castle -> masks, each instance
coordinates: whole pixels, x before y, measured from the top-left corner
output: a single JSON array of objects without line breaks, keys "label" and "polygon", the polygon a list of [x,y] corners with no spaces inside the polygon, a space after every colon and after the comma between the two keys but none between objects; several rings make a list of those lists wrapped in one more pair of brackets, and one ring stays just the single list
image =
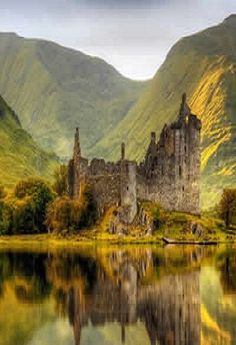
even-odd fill
[{"label": "castle", "polygon": [[121,156],[119,161],[115,162],[106,162],[102,159],[95,158],[89,163],[87,159],[82,157],[81,153],[79,133],[79,128],[76,129],[73,157],[69,162],[68,173],[68,190],[70,198],[78,198],[80,194],[82,182],[90,185],[92,189],[94,198],[96,202],[99,214],[102,215],[108,207],[119,206],[122,210],[122,218],[125,223],[130,224],[135,218],[137,211],[137,200],[148,200],[159,203],[166,210],[186,212],[196,214],[200,214],[199,202],[200,190],[199,186],[200,178],[200,140],[201,122],[196,115],[192,114],[186,100],[186,94],[183,94],[179,113],[176,121],[169,125],[165,125],[161,133],[159,141],[156,140],[156,134],[152,132],[149,146],[143,161],[139,164],[136,162],[125,159],[125,143],[121,144]]}]

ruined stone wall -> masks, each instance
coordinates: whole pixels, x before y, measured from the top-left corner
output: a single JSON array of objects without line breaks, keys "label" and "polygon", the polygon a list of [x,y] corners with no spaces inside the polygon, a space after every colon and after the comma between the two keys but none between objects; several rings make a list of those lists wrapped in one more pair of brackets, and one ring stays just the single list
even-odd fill
[{"label": "ruined stone wall", "polygon": [[81,182],[86,179],[93,187],[95,200],[102,215],[106,207],[120,205],[128,210],[126,222],[130,223],[132,218],[134,219],[137,209],[136,199],[150,200],[161,204],[164,209],[199,214],[199,198],[200,192],[199,188],[200,176],[200,138],[201,122],[196,116],[192,114],[190,109],[186,102],[186,95],[183,95],[182,101],[178,118],[175,122],[169,125],[165,125],[161,133],[159,141],[156,143],[156,135],[152,131],[150,143],[143,161],[138,167],[135,161],[134,163],[125,159],[125,146],[122,142],[121,149],[121,160],[115,163],[95,158],[89,164],[87,159],[81,157],[78,128],[76,131],[73,159],[69,162],[69,195],[75,198],[79,196]]},{"label": "ruined stone wall", "polygon": [[120,162],[120,202],[122,207],[126,208],[127,213],[123,216],[127,219],[124,219],[125,223],[131,223],[136,215],[137,211],[137,204],[136,181],[136,162],[132,162],[124,160]]},{"label": "ruined stone wall", "polygon": [[181,104],[180,114],[176,122],[168,126],[165,125],[160,135],[160,139],[156,144],[154,133],[151,134],[151,140],[144,160],[139,166],[137,170],[137,197],[144,200],[149,200],[160,203],[165,209],[191,213],[196,214],[200,214],[199,201],[200,189],[199,185],[200,179],[200,137],[201,123],[195,115],[191,114],[190,109],[186,104]]},{"label": "ruined stone wall", "polygon": [[118,206],[120,203],[120,174],[107,175],[87,175],[86,181],[92,188],[93,192],[93,196],[96,203],[99,216],[102,216],[107,209],[113,206]]}]

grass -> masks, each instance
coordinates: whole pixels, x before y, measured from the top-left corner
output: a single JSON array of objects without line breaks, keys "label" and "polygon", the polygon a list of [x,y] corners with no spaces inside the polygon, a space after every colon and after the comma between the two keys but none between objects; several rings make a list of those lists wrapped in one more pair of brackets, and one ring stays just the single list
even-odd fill
[{"label": "grass", "polygon": [[[156,244],[160,245],[163,244],[163,237],[179,240],[210,241],[216,241],[220,243],[229,243],[236,242],[236,226],[226,230],[222,221],[207,214],[202,215],[201,217],[183,213],[175,212],[169,212],[160,210],[160,221],[161,225],[158,229],[154,230],[152,235],[146,235],[145,231],[145,227],[137,226],[130,226],[129,231],[129,235],[122,235],[110,234],[108,231],[109,222],[114,209],[110,209],[105,215],[101,222],[91,229],[82,230],[77,234],[70,234],[67,232],[62,235],[47,234],[31,235],[0,236],[0,246],[7,246],[9,245],[18,247],[31,246],[64,247],[75,247],[83,245],[106,244],[112,245],[119,244],[125,245],[126,244]],[[204,230],[200,237],[185,230],[186,226],[191,222],[201,225]],[[142,205],[149,212],[150,218],[157,206],[147,202]]]},{"label": "grass", "polygon": [[57,157],[53,154],[46,153],[33,141],[32,137],[21,128],[19,121],[16,115],[9,107],[4,100],[0,96],[0,139],[1,137],[0,146],[0,182],[7,188],[12,187],[19,179],[31,176],[38,176],[45,177],[52,179],[53,172],[57,164]]}]

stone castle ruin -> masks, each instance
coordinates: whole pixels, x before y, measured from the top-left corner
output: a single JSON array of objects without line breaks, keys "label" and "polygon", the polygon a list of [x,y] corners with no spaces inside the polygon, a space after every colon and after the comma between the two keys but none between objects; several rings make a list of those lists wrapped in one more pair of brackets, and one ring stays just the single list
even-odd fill
[{"label": "stone castle ruin", "polygon": [[117,206],[122,214],[122,220],[128,224],[132,224],[137,212],[137,199],[142,200],[149,200],[160,204],[164,209],[172,211],[178,211],[196,214],[200,214],[199,202],[200,190],[199,186],[200,178],[200,140],[201,122],[196,115],[193,115],[186,101],[186,94],[183,94],[178,119],[170,125],[165,125],[161,133],[159,141],[156,140],[156,134],[152,131],[150,143],[143,161],[139,164],[136,162],[125,159],[125,143],[121,144],[121,157],[119,161],[115,162],[106,162],[102,159],[95,158],[90,162],[81,155],[79,132],[78,127],[76,130],[73,157],[69,163],[68,176],[69,196],[72,198],[79,198],[82,183],[90,184],[97,207],[100,217],[110,207]]}]

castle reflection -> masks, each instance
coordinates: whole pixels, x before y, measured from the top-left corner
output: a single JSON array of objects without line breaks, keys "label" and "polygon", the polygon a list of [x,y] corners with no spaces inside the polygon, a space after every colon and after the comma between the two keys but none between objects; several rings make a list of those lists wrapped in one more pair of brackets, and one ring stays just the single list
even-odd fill
[{"label": "castle reflection", "polygon": [[[202,323],[205,327],[207,336],[212,336],[212,331],[201,319],[202,297],[206,306],[210,296],[205,292],[201,295],[201,267],[203,262],[211,263],[215,258],[215,248],[193,247],[164,248],[142,247],[95,248],[81,248],[79,252],[58,251],[50,252],[0,252],[0,304],[10,285],[18,302],[25,305],[42,305],[52,298],[54,311],[58,318],[66,318],[69,322],[70,326],[73,331],[74,345],[97,344],[95,338],[89,342],[83,342],[83,331],[88,330],[90,326],[99,329],[113,325],[119,325],[120,329],[119,339],[106,344],[132,344],[127,339],[127,332],[131,325],[138,328],[141,324],[146,333],[144,345],[198,345],[203,344]],[[234,252],[224,252],[217,260],[217,268],[220,273],[220,283],[224,294],[235,294],[236,288],[234,275],[236,264]],[[233,344],[234,332],[230,322],[226,318],[223,323],[225,328],[229,330],[230,340],[227,344]],[[220,309],[215,310],[213,304],[208,306],[208,311],[215,315],[215,320],[222,323]],[[23,341],[23,345],[28,343]]]},{"label": "castle reflection", "polygon": [[[134,324],[141,321],[145,326],[151,345],[158,344],[168,345],[189,344],[195,345],[200,344],[201,325],[200,312],[200,292],[198,263],[203,253],[199,250],[184,252],[175,258],[167,255],[159,256],[149,250],[140,250],[136,253],[120,250],[102,255],[101,259],[94,261],[89,257],[89,264],[84,257],[81,262],[81,257],[76,259],[80,272],[76,269],[68,257],[69,262],[65,263],[65,256],[63,260],[66,266],[71,268],[71,272],[67,271],[67,277],[65,277],[62,263],[56,262],[52,259],[49,266],[49,274],[52,280],[57,280],[57,289],[62,292],[56,296],[63,296],[63,302],[59,300],[59,306],[63,303],[67,309],[70,322],[74,330],[75,344],[80,344],[82,330],[91,322],[94,327],[116,322],[120,324],[122,344],[125,343],[125,329],[127,325]],[[170,260],[178,264],[174,268],[177,272],[167,272],[171,269]],[[178,274],[178,265],[185,271]],[[197,265],[194,271],[188,269],[193,265]],[[69,282],[67,278],[71,278],[75,274],[74,279]]]}]

